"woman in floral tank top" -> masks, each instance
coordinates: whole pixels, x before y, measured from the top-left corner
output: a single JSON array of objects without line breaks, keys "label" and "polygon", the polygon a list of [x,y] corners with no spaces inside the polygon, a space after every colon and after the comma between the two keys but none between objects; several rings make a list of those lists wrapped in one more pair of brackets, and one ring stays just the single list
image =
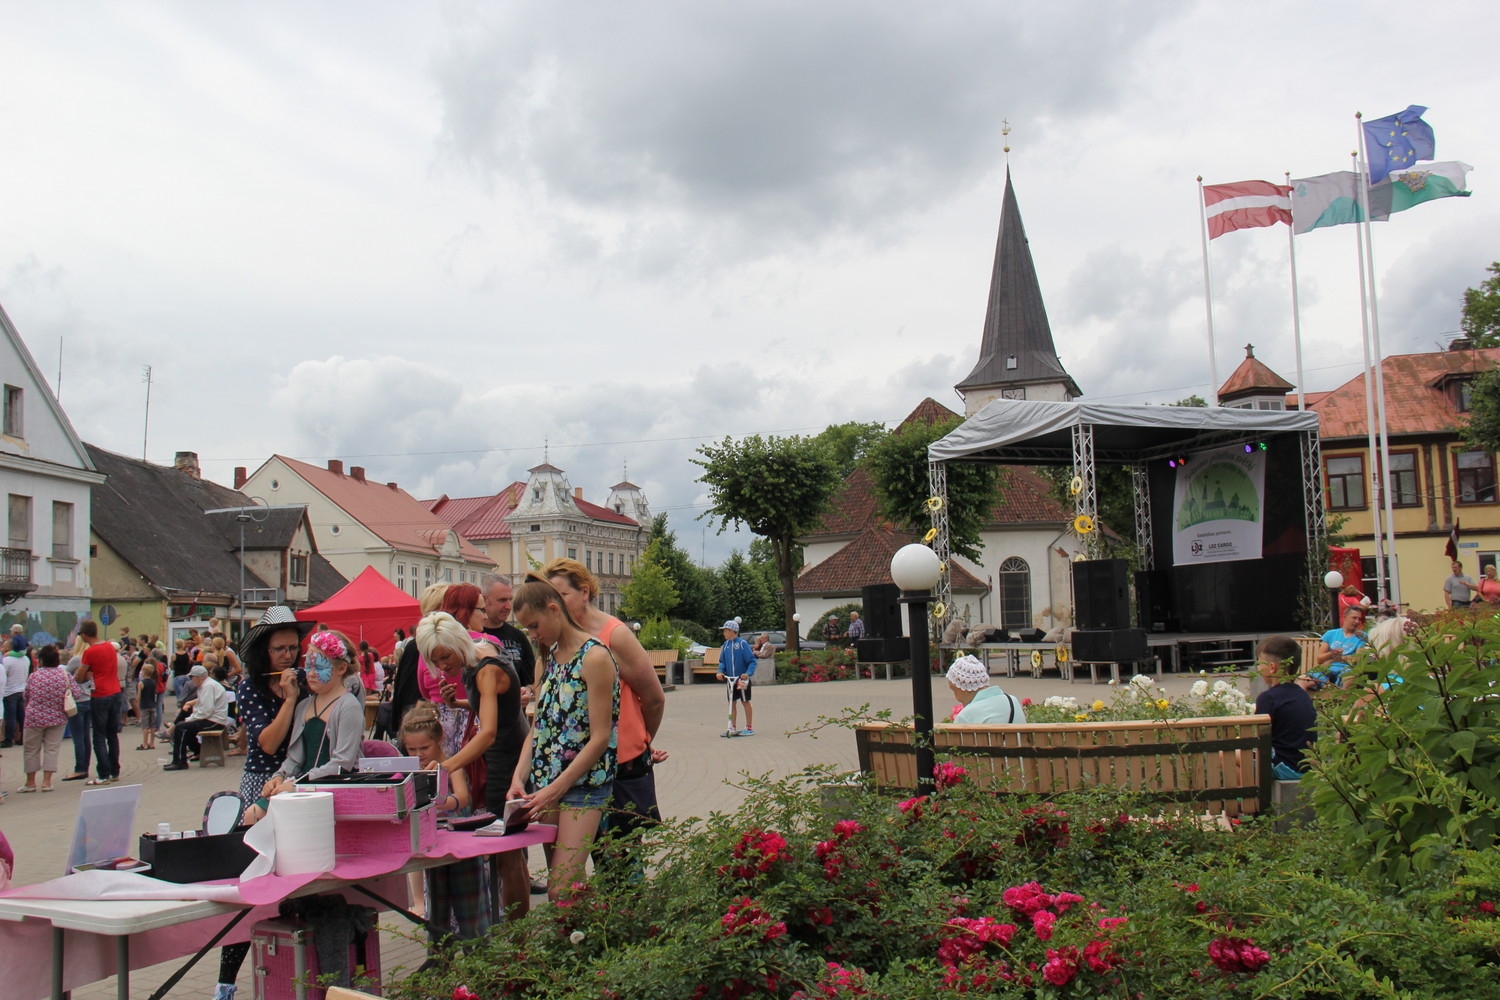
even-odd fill
[{"label": "woman in floral tank top", "polygon": [[[585,861],[612,789],[615,772],[620,691],[617,669],[609,650],[571,619],[558,592],[541,577],[531,573],[515,591],[514,615],[546,655],[533,726],[527,736],[508,797],[525,801],[528,821],[557,824],[549,881],[549,897],[556,899],[562,890],[583,879]],[[524,790],[529,777],[535,791],[528,795]]]}]

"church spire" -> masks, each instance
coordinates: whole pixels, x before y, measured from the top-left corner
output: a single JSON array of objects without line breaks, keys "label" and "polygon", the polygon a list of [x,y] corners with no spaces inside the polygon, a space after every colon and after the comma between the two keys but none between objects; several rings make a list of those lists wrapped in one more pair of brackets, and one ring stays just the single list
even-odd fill
[{"label": "church spire", "polygon": [[1081,391],[1058,358],[1009,172],[1007,168],[1001,220],[979,360],[972,372],[956,386],[971,414],[996,397],[1065,400],[1081,395]]}]

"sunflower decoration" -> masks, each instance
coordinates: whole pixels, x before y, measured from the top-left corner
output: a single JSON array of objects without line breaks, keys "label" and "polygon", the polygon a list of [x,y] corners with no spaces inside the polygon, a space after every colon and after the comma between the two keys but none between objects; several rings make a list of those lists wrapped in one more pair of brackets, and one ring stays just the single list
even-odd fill
[{"label": "sunflower decoration", "polygon": [[1076,496],[1083,491],[1084,483],[1081,476],[1074,476],[1070,482],[1069,487],[1069,492],[1071,496]]},{"label": "sunflower decoration", "polygon": [[923,537],[923,544],[929,544],[937,537],[938,531],[936,527],[933,527],[928,530]]},{"label": "sunflower decoration", "polygon": [[941,620],[944,617],[947,610],[945,604],[938,602],[931,607],[931,613],[933,618]]},{"label": "sunflower decoration", "polygon": [[1030,656],[1030,660],[1033,670],[1039,669],[1041,667],[1043,660],[1042,654],[1040,650],[1032,650]]},{"label": "sunflower decoration", "polygon": [[1073,530],[1079,535],[1082,536],[1092,533],[1095,529],[1095,523],[1093,518],[1087,514],[1079,514],[1074,519],[1072,523]]},{"label": "sunflower decoration", "polygon": [[944,504],[943,498],[938,496],[929,497],[925,502],[925,506],[930,513],[935,513],[941,510]]},{"label": "sunflower decoration", "polygon": [[1063,645],[1058,645],[1055,650],[1055,660],[1059,665],[1068,662],[1069,656],[1068,648]]}]

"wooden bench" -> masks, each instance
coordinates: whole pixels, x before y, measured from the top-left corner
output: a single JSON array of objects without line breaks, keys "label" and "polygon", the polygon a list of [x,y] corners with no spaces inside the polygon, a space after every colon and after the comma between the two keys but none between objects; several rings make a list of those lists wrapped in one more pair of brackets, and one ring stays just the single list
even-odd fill
[{"label": "wooden bench", "polygon": [[[1271,803],[1272,777],[1269,715],[1163,721],[998,725],[938,725],[933,734],[938,757],[950,757],[983,786],[1003,794],[1050,795],[1099,787],[1139,792],[1160,801],[1192,805],[1193,810],[1232,817],[1260,813]],[[871,721],[856,728],[859,767],[873,776],[877,788],[916,790],[916,762],[912,728]]]},{"label": "wooden bench", "polygon": [[694,665],[687,680],[687,683],[698,683],[704,680],[712,682],[718,670],[721,648],[713,647],[706,650],[703,654],[701,664]]},{"label": "wooden bench", "polygon": [[201,730],[197,735],[199,743],[199,763],[201,768],[226,766],[226,759],[225,730],[221,729]]},{"label": "wooden bench", "polygon": [[669,683],[668,670],[668,664],[679,661],[682,657],[676,649],[654,650],[647,649],[646,653],[659,678],[665,683]]}]

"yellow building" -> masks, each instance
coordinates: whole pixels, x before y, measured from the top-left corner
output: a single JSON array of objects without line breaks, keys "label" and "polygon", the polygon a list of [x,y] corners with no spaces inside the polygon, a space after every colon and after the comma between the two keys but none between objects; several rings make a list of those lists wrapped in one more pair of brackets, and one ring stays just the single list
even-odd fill
[{"label": "yellow building", "polygon": [[[1391,467],[1383,478],[1391,494],[1400,600],[1414,609],[1428,611],[1444,607],[1442,586],[1451,569],[1444,550],[1455,523],[1460,526],[1460,556],[1465,572],[1477,579],[1484,565],[1500,562],[1500,504],[1496,488],[1496,455],[1469,447],[1461,441],[1473,378],[1500,365],[1500,349],[1475,350],[1458,340],[1448,351],[1387,357],[1382,363]],[[1307,394],[1307,408],[1318,413],[1328,514],[1347,516],[1342,532],[1364,560],[1365,592],[1374,600],[1376,594],[1372,506],[1377,502],[1371,475],[1378,465],[1370,456],[1364,377],[1359,376],[1330,392]]]}]

